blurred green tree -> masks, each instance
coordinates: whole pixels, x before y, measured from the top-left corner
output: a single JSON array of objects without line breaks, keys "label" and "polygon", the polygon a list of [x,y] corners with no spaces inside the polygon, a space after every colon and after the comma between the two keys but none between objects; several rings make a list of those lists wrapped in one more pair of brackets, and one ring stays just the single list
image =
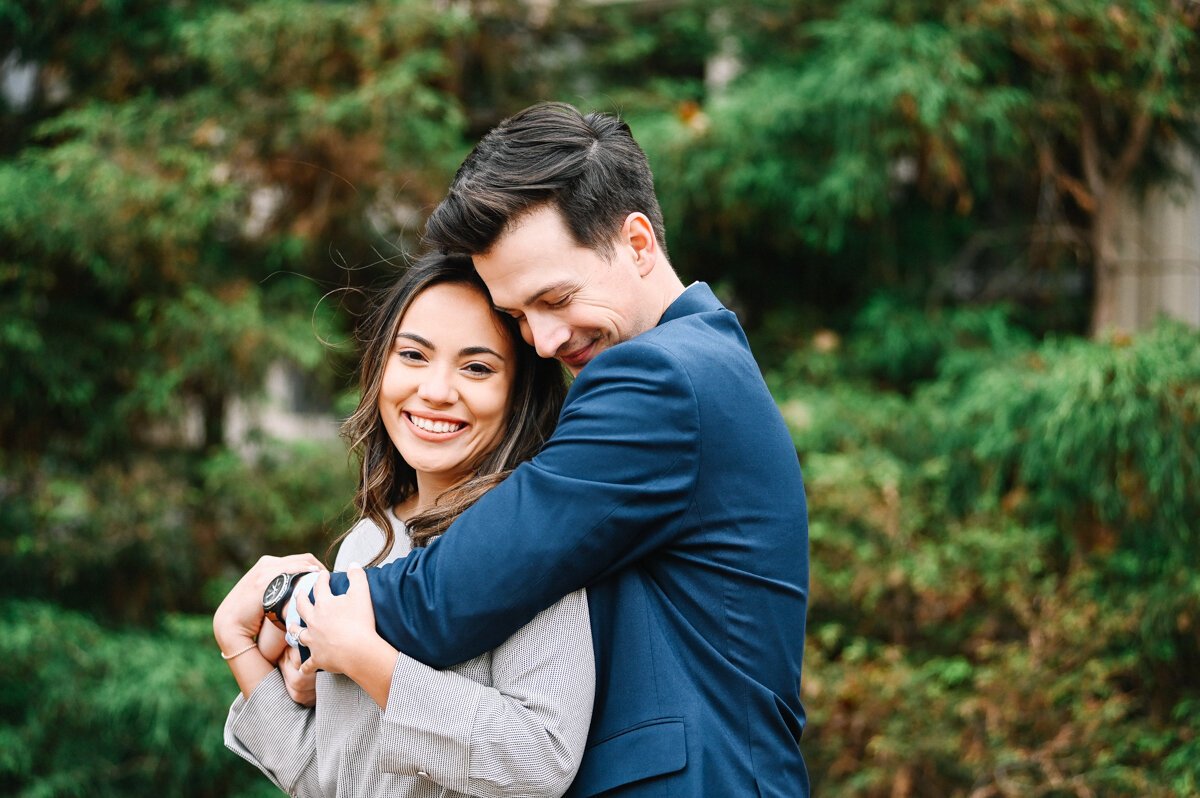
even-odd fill
[{"label": "blurred green tree", "polygon": [[[34,74],[25,97],[5,96],[5,154],[0,164],[0,444],[4,451],[1,490],[25,507],[5,514],[23,523],[3,529],[5,555],[27,556],[56,575],[46,582],[62,590],[78,574],[77,592],[88,595],[85,563],[125,564],[132,581],[112,606],[128,616],[145,617],[135,597],[159,596],[170,606],[203,607],[185,592],[258,548],[229,543],[247,535],[262,544],[278,531],[253,527],[254,515],[218,519],[236,501],[212,495],[214,465],[226,462],[228,409],[233,400],[260,393],[268,365],[286,361],[331,395],[355,354],[350,346],[331,350],[324,341],[346,342],[356,298],[341,294],[389,277],[418,231],[424,208],[436,200],[463,150],[464,117],[456,96],[446,90],[453,71],[449,42],[471,27],[467,16],[419,2],[301,3],[266,1],[247,3],[136,3],[0,4],[0,20],[19,37],[0,42],[9,67]],[[312,548],[349,496],[346,474],[326,467],[338,484],[293,515],[304,520],[283,546]],[[186,578],[163,564],[163,553],[177,551],[192,536],[192,549],[230,556],[184,558]],[[247,464],[233,469],[268,490],[271,470]],[[145,499],[150,486],[166,505],[154,513]],[[294,467],[314,464],[312,457],[283,457]],[[115,490],[98,516],[101,486]],[[119,530],[141,530],[119,545]]]},{"label": "blurred green tree", "polygon": [[1159,0],[1117,5],[1072,0],[962,3],[856,0],[838,4],[765,2],[732,12],[710,2],[715,41],[740,64],[740,76],[726,88],[711,87],[700,106],[653,117],[646,140],[655,162],[676,249],[713,277],[727,277],[757,305],[769,305],[773,295],[820,292],[819,282],[842,284],[842,297],[871,285],[939,287],[938,270],[978,255],[987,242],[1010,241],[1006,258],[1031,268],[1065,259],[1090,266],[1093,284],[1092,329],[1100,330],[1111,320],[1113,297],[1111,234],[1116,200],[1129,189],[1172,180],[1172,148],[1200,144],[1200,38],[1197,34],[1200,7],[1180,0]]},{"label": "blurred green tree", "polygon": [[[902,297],[942,300],[963,267],[1007,270],[1023,286],[1052,268],[1095,272],[1093,323],[1102,326],[1107,232],[1115,195],[1171,179],[1169,151],[1196,143],[1198,5],[1175,0],[1093,3],[1082,0],[933,0],[592,2],[187,0],[0,0],[0,592],[87,608],[102,624],[50,604],[6,602],[16,626],[0,648],[0,791],[29,794],[177,792],[201,795],[267,788],[252,771],[230,772],[217,735],[227,679],[220,661],[194,659],[209,633],[205,617],[164,619],[163,610],[208,612],[237,572],[262,552],[323,551],[347,506],[351,480],[340,444],[231,444],[227,408],[260,391],[267,366],[286,361],[328,402],[348,381],[359,290],[389,279],[469,144],[507,114],[541,98],[622,112],[649,153],[666,213],[673,261],[687,276],[716,282],[775,343],[765,364],[803,455],[812,505],[813,605],[804,688],[812,720],[804,742],[818,788],[832,795],[1195,794],[1197,783],[1197,579],[1193,574],[1197,346],[1194,332],[1168,326],[1137,342],[1036,343],[1017,309],[937,309]],[[828,321],[842,321],[846,337],[808,334]],[[104,627],[109,620],[147,625],[151,631]]]}]

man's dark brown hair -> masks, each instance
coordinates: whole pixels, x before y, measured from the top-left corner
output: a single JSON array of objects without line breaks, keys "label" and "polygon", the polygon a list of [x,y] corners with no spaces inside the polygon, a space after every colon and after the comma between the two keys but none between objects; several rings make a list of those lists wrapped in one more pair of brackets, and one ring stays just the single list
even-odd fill
[{"label": "man's dark brown hair", "polygon": [[483,137],[460,167],[445,198],[432,213],[426,225],[425,242],[428,247],[449,254],[486,254],[510,225],[528,213],[550,206],[558,209],[576,244],[607,256],[626,216],[639,211],[649,218],[660,247],[665,251],[665,232],[648,162],[624,121],[604,113],[583,114],[568,103],[542,103],[530,107],[505,120]]}]

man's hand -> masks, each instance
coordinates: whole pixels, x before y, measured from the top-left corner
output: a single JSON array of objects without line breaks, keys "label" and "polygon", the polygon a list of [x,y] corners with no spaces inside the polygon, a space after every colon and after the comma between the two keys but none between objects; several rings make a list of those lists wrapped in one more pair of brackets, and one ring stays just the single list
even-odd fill
[{"label": "man's hand", "polygon": [[299,650],[291,646],[286,646],[277,663],[290,696],[298,704],[309,707],[314,707],[316,703],[316,672],[302,672]]}]

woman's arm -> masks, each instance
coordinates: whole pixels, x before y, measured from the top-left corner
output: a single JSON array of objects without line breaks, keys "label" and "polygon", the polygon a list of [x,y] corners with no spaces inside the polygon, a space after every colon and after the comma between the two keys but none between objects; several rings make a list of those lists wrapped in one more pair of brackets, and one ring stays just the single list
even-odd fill
[{"label": "woman's arm", "polygon": [[555,798],[566,792],[578,771],[590,724],[595,686],[594,659],[585,591],[579,590],[561,599],[491,652],[493,687],[484,687],[454,672],[434,670],[409,657],[400,654],[382,724],[381,759],[383,769],[404,774],[424,770],[433,780],[468,794],[490,798],[529,796]]},{"label": "woman's arm", "polygon": [[224,732],[226,746],[256,766],[281,789],[296,797],[321,795],[316,776],[313,711],[293,701],[280,672],[260,651],[256,639],[263,629],[262,595],[267,583],[280,573],[318,570],[322,565],[310,554],[285,557],[262,557],[242,578],[227,595],[214,615],[214,637],[241,691],[230,709]]},{"label": "woman's arm", "polygon": [[262,656],[270,662],[277,663],[288,647],[284,632],[272,623],[264,623],[257,638],[257,647]]},{"label": "woman's arm", "polygon": [[566,791],[578,769],[590,722],[595,680],[590,628],[584,590],[574,592],[540,614],[491,653],[491,688],[458,673],[432,669],[397,651],[375,634],[367,580],[359,569],[349,571],[350,589],[344,596],[330,596],[324,574],[315,589],[316,606],[301,597],[297,605],[308,626],[302,638],[313,654],[306,666],[342,672],[357,682],[383,709],[380,748],[381,769],[401,775],[422,777],[459,792],[492,798],[560,796]]},{"label": "woman's arm", "polygon": [[312,555],[307,553],[282,557],[265,556],[260,558],[232,588],[214,613],[213,628],[217,644],[237,682],[243,697],[249,697],[262,679],[275,669],[275,665],[259,652],[256,640],[264,622],[262,603],[263,592],[270,581],[279,574],[321,570],[321,563]]},{"label": "woman's arm", "polygon": [[316,760],[315,709],[295,703],[291,696],[279,671],[274,669],[259,682],[248,700],[239,694],[231,707],[224,728],[224,740],[226,747],[258,768],[280,789],[297,798],[314,798],[324,795],[319,785]]}]

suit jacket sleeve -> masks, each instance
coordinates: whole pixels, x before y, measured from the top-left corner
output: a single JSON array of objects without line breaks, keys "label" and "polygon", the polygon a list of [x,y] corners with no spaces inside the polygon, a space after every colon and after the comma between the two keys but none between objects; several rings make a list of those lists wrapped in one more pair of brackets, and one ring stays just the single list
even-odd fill
[{"label": "suit jacket sleeve", "polygon": [[[445,535],[399,562],[367,571],[379,631],[393,646],[426,664],[442,669],[495,647],[550,604],[668,543],[694,492],[701,444],[697,401],[687,372],[670,352],[643,336],[603,352],[582,371],[570,390],[557,430],[544,449],[462,515]],[[335,572],[330,580],[334,593],[346,592],[346,575]]]},{"label": "suit jacket sleeve", "polygon": [[248,700],[239,695],[231,707],[224,730],[224,742],[228,748],[257,767],[279,788],[290,795],[305,798],[309,796],[322,796],[317,774],[314,721],[315,710],[295,703],[288,693],[280,672],[276,669],[266,676],[255,689]]},{"label": "suit jacket sleeve", "polygon": [[578,769],[589,728],[594,690],[594,664],[585,593],[578,590],[551,606],[491,653],[493,684],[490,688],[452,671],[436,671],[400,653],[381,725],[381,769],[403,775],[424,777],[457,792],[485,798],[555,798],[566,792]]}]

